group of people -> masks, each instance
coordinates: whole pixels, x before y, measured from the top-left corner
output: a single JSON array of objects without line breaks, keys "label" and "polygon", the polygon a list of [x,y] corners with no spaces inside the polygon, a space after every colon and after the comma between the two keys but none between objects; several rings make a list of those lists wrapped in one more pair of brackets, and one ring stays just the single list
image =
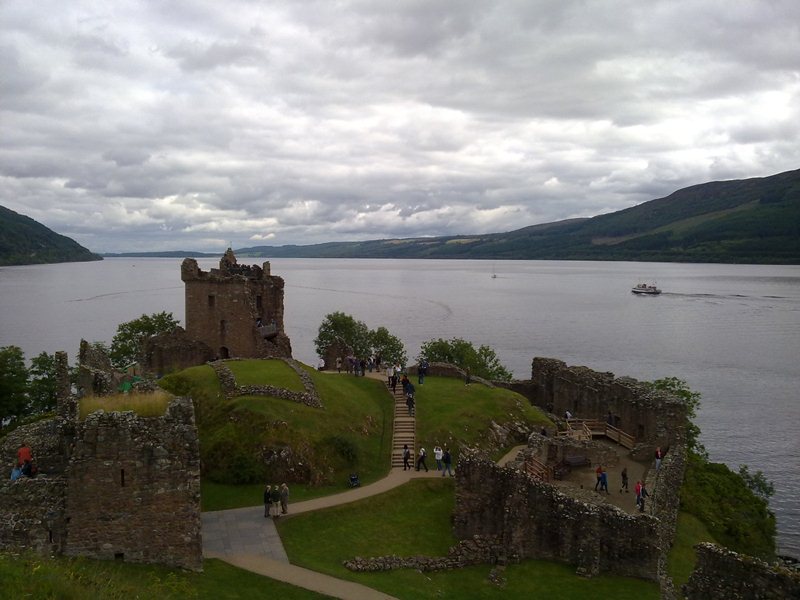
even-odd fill
[{"label": "group of people", "polygon": [[[437,444],[434,448],[434,457],[437,472],[441,472],[441,476],[449,475],[451,477],[455,476],[452,469],[452,456],[447,446],[443,448]],[[415,468],[416,472],[424,469],[425,473],[429,471],[426,461],[427,457],[427,452],[425,448],[421,446],[418,451]],[[412,469],[411,463],[412,452],[407,443],[403,446],[403,471]]]},{"label": "group of people", "polygon": [[23,441],[18,449],[16,462],[11,472],[10,478],[13,482],[23,477],[35,477],[38,470],[34,462],[31,449],[25,441]]},{"label": "group of people", "polygon": [[263,495],[264,509],[264,517],[267,518],[272,515],[275,519],[283,514],[287,514],[288,510],[288,506],[289,490],[287,484],[283,483],[282,485],[266,485]]},{"label": "group of people", "polygon": [[[596,477],[595,491],[602,492],[610,493],[608,489],[608,477],[606,469],[601,464],[595,469]],[[638,479],[634,489],[636,496],[636,507],[643,513],[645,506],[645,500],[649,495],[644,481]],[[623,467],[621,474],[621,483],[619,493],[625,492],[626,494],[629,490],[629,480],[627,467]]]},{"label": "group of people", "polygon": [[[341,373],[344,366],[347,373],[357,376],[365,376],[367,371],[371,372],[376,371],[380,371],[382,360],[380,353],[366,358],[359,358],[351,355],[342,360],[341,356],[336,358],[336,366],[337,372]],[[324,360],[320,358],[320,371],[324,366]]]}]

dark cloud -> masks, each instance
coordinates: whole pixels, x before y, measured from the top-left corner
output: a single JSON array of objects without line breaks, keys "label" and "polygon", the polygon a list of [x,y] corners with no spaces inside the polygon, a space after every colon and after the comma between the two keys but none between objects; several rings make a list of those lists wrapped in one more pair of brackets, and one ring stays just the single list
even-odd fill
[{"label": "dark cloud", "polygon": [[800,5],[792,0],[730,3],[619,0],[598,5],[578,0],[551,3],[463,0],[392,2],[157,3],[123,2],[101,5],[79,1],[59,4],[5,3],[0,10],[0,124],[0,204],[28,215],[98,251],[162,249],[218,249],[227,245],[311,243],[339,240],[481,233],[621,209],[706,180],[762,176],[799,167]]}]

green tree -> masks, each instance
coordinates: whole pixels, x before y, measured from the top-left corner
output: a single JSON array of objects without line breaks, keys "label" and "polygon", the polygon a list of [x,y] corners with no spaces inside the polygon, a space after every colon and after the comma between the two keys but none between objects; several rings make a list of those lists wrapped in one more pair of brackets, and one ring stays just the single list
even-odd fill
[{"label": "green tree", "polygon": [[397,337],[391,334],[386,327],[381,326],[370,332],[370,343],[374,354],[381,356],[382,362],[405,365],[407,361],[407,355],[402,341]]},{"label": "green tree", "polygon": [[6,420],[14,420],[25,415],[28,401],[28,371],[25,364],[24,354],[18,346],[7,346],[0,348],[0,429]]},{"label": "green tree", "polygon": [[36,413],[46,412],[56,409],[56,365],[54,355],[43,352],[32,359],[30,368],[28,372],[28,399],[31,412]]},{"label": "green tree", "polygon": [[666,391],[682,399],[687,407],[687,411],[688,423],[686,432],[687,440],[687,449],[702,459],[707,460],[708,456],[706,449],[699,440],[700,433],[700,429],[694,422],[701,400],[701,394],[690,389],[686,381],[675,377],[667,377],[648,383],[652,388],[657,390]]},{"label": "green tree", "polygon": [[423,343],[420,349],[419,359],[425,358],[430,362],[444,362],[452,364],[464,369],[469,369],[471,374],[485,379],[503,381],[510,381],[512,377],[510,372],[501,364],[493,349],[483,344],[477,350],[472,343],[460,338],[454,338],[447,340],[439,338]]},{"label": "green tree", "polygon": [[740,465],[738,473],[739,477],[744,481],[746,486],[757,496],[766,501],[774,495],[774,487],[773,483],[769,481],[761,470],[751,473],[747,465]]},{"label": "green tree", "polygon": [[370,332],[366,324],[340,311],[336,311],[327,315],[319,327],[318,335],[314,342],[318,356],[324,356],[329,348],[337,343],[349,347],[357,357],[365,357],[371,353]]},{"label": "green tree", "polygon": [[143,342],[150,337],[164,333],[171,333],[179,326],[179,322],[173,318],[172,313],[162,312],[149,315],[143,315],[137,319],[120,324],[112,341],[110,352],[110,358],[114,367],[123,368],[139,359]]}]

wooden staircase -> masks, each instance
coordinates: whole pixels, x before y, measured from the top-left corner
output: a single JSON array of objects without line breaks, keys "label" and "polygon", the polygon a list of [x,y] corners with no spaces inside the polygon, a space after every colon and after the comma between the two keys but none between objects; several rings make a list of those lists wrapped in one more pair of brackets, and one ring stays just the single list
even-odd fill
[{"label": "wooden staircase", "polygon": [[406,404],[406,399],[399,381],[393,395],[391,388],[387,383],[388,392],[394,396],[394,411],[393,434],[391,468],[403,468],[403,445],[407,444],[411,453],[410,463],[413,468],[416,459],[415,448],[415,416],[408,416],[408,410]]}]

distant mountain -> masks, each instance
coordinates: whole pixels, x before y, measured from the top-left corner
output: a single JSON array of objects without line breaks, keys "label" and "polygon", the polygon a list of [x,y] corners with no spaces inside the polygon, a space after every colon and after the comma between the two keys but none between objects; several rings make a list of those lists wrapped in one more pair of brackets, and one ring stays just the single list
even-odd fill
[{"label": "distant mountain", "polygon": [[93,253],[70,238],[56,233],[45,226],[30,218],[0,206],[0,266],[47,263],[76,262],[102,260],[100,256]]},{"label": "distant mountain", "polygon": [[109,258],[121,257],[142,258],[184,258],[188,257],[195,258],[213,257],[217,258],[221,256],[221,252],[213,253],[208,253],[193,251],[153,251],[149,252],[139,252],[117,253],[103,253],[102,256]]},{"label": "distant mountain", "polygon": [[593,260],[800,264],[800,169],[768,177],[706,183],[682,189],[664,198],[652,200],[628,209],[587,219],[575,219],[531,226],[505,233],[319,244],[309,246],[253,247],[236,250],[238,256],[263,257],[516,259]]},{"label": "distant mountain", "polygon": [[235,250],[238,257],[362,258],[546,259],[555,260],[604,260],[789,264],[800,264],[800,169],[767,177],[706,183],[679,190],[664,198],[652,200],[628,209],[587,219],[574,219],[531,226],[505,233],[427,238],[390,239],[359,242],[335,242],[303,246],[256,246]]}]

